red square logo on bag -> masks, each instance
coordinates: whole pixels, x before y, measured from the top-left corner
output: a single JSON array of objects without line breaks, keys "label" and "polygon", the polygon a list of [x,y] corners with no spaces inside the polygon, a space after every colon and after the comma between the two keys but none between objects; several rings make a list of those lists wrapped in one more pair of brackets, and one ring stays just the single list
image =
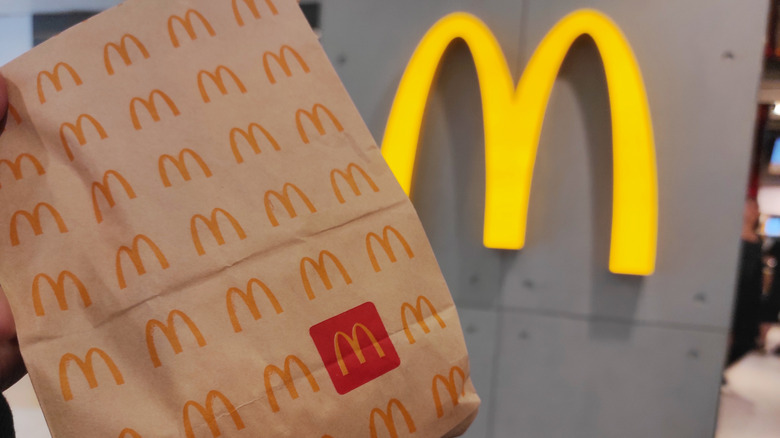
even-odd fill
[{"label": "red square logo on bag", "polygon": [[310,334],[320,354],[338,393],[344,394],[400,366],[400,359],[373,303],[368,302],[310,327]]}]

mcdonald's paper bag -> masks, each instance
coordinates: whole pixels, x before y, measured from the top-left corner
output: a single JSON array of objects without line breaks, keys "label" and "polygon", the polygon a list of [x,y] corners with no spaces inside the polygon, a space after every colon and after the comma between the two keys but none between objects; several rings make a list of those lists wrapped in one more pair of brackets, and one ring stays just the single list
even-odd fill
[{"label": "mcdonald's paper bag", "polygon": [[451,436],[464,431],[480,403],[469,377],[469,363],[456,311],[413,207],[400,189],[294,0],[131,0],[46,43],[1,69],[9,82],[10,110],[0,141],[0,231],[0,280],[12,305],[24,359],[54,437],[324,437]]}]

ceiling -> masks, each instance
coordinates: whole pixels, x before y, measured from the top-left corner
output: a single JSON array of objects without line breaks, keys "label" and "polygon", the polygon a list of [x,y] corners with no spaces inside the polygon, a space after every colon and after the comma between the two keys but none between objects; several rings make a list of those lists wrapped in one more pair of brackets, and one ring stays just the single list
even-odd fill
[{"label": "ceiling", "polygon": [[91,11],[107,9],[121,2],[120,0],[0,0],[0,15],[24,15],[34,13],[71,11],[76,10],[87,10]]}]

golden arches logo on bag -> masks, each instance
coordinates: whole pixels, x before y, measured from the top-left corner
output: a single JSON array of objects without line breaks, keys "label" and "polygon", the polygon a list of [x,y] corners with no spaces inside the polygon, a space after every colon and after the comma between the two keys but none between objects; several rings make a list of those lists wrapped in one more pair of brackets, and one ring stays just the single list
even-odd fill
[{"label": "golden arches logo on bag", "polygon": [[262,153],[256,132],[259,131],[271,145],[274,150],[278,151],[281,149],[277,141],[270,133],[270,132],[261,125],[253,122],[249,124],[246,130],[236,127],[232,128],[230,132],[230,139],[231,149],[238,164],[244,163],[244,159],[240,152],[238,136],[241,136],[251,148],[255,155]]},{"label": "golden arches logo on bag", "polygon": [[85,308],[90,306],[92,302],[86,287],[76,275],[69,271],[65,270],[58,275],[56,281],[51,277],[43,272],[34,277],[32,287],[32,297],[34,310],[37,316],[44,316],[45,312],[42,301],[41,294],[41,280],[48,284],[49,288],[53,293],[58,303],[60,310],[65,311],[69,309],[67,298],[65,294],[66,290],[66,280],[70,280],[70,284],[74,286],[80,297]]},{"label": "golden arches logo on bag", "polygon": [[83,359],[72,353],[68,353],[62,356],[60,361],[59,372],[61,391],[64,399],[67,401],[73,400],[74,396],[71,389],[70,380],[68,373],[68,366],[70,362],[75,362],[86,379],[90,389],[95,389],[98,385],[98,381],[95,373],[94,360],[96,354],[103,362],[109,370],[117,385],[122,385],[125,383],[122,374],[113,360],[106,352],[99,348],[90,348]]},{"label": "golden arches logo on bag", "polygon": [[[240,0],[246,7],[250,12],[255,19],[260,19],[261,15],[260,11],[256,4],[255,0]],[[242,15],[239,9],[239,0],[232,0],[232,6],[236,22],[240,27],[244,26],[244,20]],[[272,0],[264,0],[266,6],[273,16],[279,14]]]},{"label": "golden arches logo on bag", "polygon": [[140,103],[150,116],[154,122],[159,122],[161,118],[157,105],[157,98],[162,99],[168,107],[174,117],[179,116],[180,112],[174,101],[164,92],[158,89],[155,89],[150,92],[148,99],[144,99],[139,97],[134,97],[129,104],[130,108],[131,120],[135,129],[138,130],[142,130],[143,128],[138,115],[137,105]]},{"label": "golden arches logo on bag", "polygon": [[196,341],[199,347],[204,347],[207,343],[200,330],[189,316],[181,310],[173,309],[169,314],[165,323],[155,319],[149,320],[146,325],[146,337],[147,347],[154,367],[160,367],[162,363],[159,357],[155,341],[155,328],[158,328],[165,336],[173,350],[174,354],[182,353],[183,349],[175,324],[177,318],[185,324]]},{"label": "golden arches logo on bag", "polygon": [[198,213],[192,217],[190,226],[192,239],[198,255],[203,256],[206,252],[201,241],[198,229],[198,223],[204,223],[207,228],[215,239],[218,246],[223,246],[226,242],[220,226],[218,220],[220,216],[224,218],[230,223],[239,239],[244,240],[247,236],[244,230],[236,219],[228,212],[221,208],[216,208],[211,211],[210,219]]},{"label": "golden arches logo on bag", "polygon": [[362,192],[357,182],[356,173],[361,176],[366,185],[374,192],[379,192],[379,188],[374,181],[362,167],[354,163],[349,163],[345,170],[337,169],[333,169],[330,174],[331,185],[334,193],[339,203],[344,204],[346,201],[339,186],[337,176],[341,178],[341,180],[346,182],[348,186],[352,191],[355,196],[361,196]]},{"label": "golden arches logo on bag", "polygon": [[378,234],[371,232],[366,235],[366,249],[373,268],[375,272],[380,272],[382,268],[380,266],[374,250],[374,242],[378,243],[385,253],[392,264],[398,260],[391,244],[390,235],[395,236],[394,240],[400,244],[409,259],[414,258],[414,254],[409,244],[400,232],[392,226],[388,225],[383,228],[381,238]]},{"label": "golden arches logo on bag", "polygon": [[139,433],[134,430],[130,428],[124,428],[120,433],[118,437],[119,438],[143,438]]},{"label": "golden arches logo on bag", "polygon": [[330,265],[336,268],[346,285],[352,284],[352,280],[348,272],[338,257],[328,250],[321,250],[317,261],[309,257],[302,258],[300,262],[300,274],[305,291],[309,300],[315,299],[315,294],[309,276],[308,266],[311,266],[320,279],[326,290],[330,290],[334,287],[327,269],[326,261],[330,261]]},{"label": "golden arches logo on bag", "polygon": [[[214,403],[216,399],[220,401],[232,420],[237,430],[241,430],[245,428],[244,422],[233,403],[222,393],[216,390],[212,390],[207,394],[206,399],[205,406],[191,400],[186,402],[183,408],[183,421],[185,432],[187,438],[195,438],[196,436],[190,415],[191,407],[195,409],[205,421],[213,437],[217,437],[221,436],[221,431],[218,424],[218,418],[214,410]],[[219,418],[225,417],[220,415]]]},{"label": "golden arches logo on bag", "polygon": [[264,196],[264,204],[267,216],[272,226],[277,227],[279,223],[276,216],[273,199],[279,200],[291,219],[299,216],[292,202],[292,193],[296,194],[298,199],[306,206],[310,213],[316,213],[317,209],[306,194],[297,186],[291,183],[285,183],[282,189],[281,193],[274,190],[267,191]]},{"label": "golden arches logo on bag", "polygon": [[210,178],[212,174],[211,170],[202,157],[190,148],[184,148],[178,153],[178,158],[168,154],[161,155],[158,160],[158,170],[164,187],[171,187],[172,184],[168,175],[166,164],[171,162],[178,171],[184,181],[189,181],[193,178],[184,159],[188,157],[197,164],[206,178]]},{"label": "golden arches logo on bag", "polygon": [[237,333],[243,330],[236,312],[237,311],[233,297],[239,297],[249,311],[255,321],[261,319],[261,313],[255,297],[255,285],[263,291],[268,301],[274,309],[277,315],[283,313],[283,309],[275,295],[267,285],[256,278],[253,278],[248,281],[245,291],[235,287],[230,288],[227,292],[226,297],[226,303],[227,309],[234,331]]},{"label": "golden arches logo on bag", "polygon": [[465,13],[453,13],[439,20],[422,39],[411,58],[400,83],[388,120],[382,145],[382,153],[406,193],[410,192],[418,142],[427,99],[439,61],[452,40],[461,39],[466,43],[473,56],[481,90],[485,138],[486,182],[483,244],[488,248],[519,249],[524,246],[528,204],[537,149],[549,97],[564,57],[575,40],[584,34],[592,37],[601,54],[606,76],[611,108],[613,148],[613,214],[609,269],[616,274],[649,275],[654,271],[656,254],[658,211],[656,163],[652,124],[643,79],[632,50],[619,28],[605,15],[595,10],[583,9],[572,13],[560,20],[546,35],[530,59],[516,88],[500,46],[489,28],[476,17]]},{"label": "golden arches logo on bag", "polygon": [[67,71],[75,85],[78,86],[82,85],[82,79],[71,65],[65,62],[58,62],[51,72],[46,70],[39,72],[37,79],[37,88],[39,99],[41,104],[46,103],[47,100],[44,91],[44,78],[48,79],[49,83],[53,86],[55,91],[60,92],[63,90],[63,84],[61,76],[61,69]]},{"label": "golden arches logo on bag", "polygon": [[50,217],[54,220],[60,233],[68,233],[68,228],[60,214],[54,207],[47,203],[41,202],[36,205],[31,213],[24,210],[18,210],[12,215],[10,223],[10,239],[12,247],[20,244],[20,240],[18,230],[18,217],[24,218],[31,227],[35,236],[43,235],[43,226],[41,222],[41,211],[42,209],[48,212]]},{"label": "golden arches logo on bag", "polygon": [[109,207],[113,208],[116,204],[116,201],[111,190],[109,183],[109,177],[113,177],[122,187],[128,199],[136,199],[136,194],[129,182],[118,172],[114,170],[109,170],[105,172],[101,182],[92,182],[92,198],[94,211],[97,223],[99,224],[103,222],[103,215],[98,200],[98,193],[102,194]]},{"label": "golden arches logo on bag", "polygon": [[359,334],[362,333],[367,337],[371,345],[377,354],[379,358],[385,357],[385,353],[381,346],[372,332],[363,323],[354,323],[351,335],[341,331],[336,332],[334,339],[334,348],[338,365],[342,375],[346,376],[349,372],[345,363],[342,352],[340,340],[344,339],[351,348],[353,353],[361,365],[366,362],[359,339]]},{"label": "golden arches logo on bag", "polygon": [[394,414],[395,410],[399,412],[410,434],[416,432],[416,427],[411,415],[404,405],[397,399],[394,398],[389,401],[385,410],[378,408],[372,409],[369,418],[369,429],[371,438],[376,438],[380,436],[376,424],[377,415],[382,420],[383,424],[391,437],[399,437]]},{"label": "golden arches logo on bag", "polygon": [[290,78],[293,74],[287,55],[291,55],[296,60],[301,70],[305,73],[310,73],[310,68],[298,51],[286,44],[281,46],[278,52],[266,51],[263,55],[263,64],[266,75],[271,84],[275,84],[278,83],[271,67],[271,59],[280,68],[286,77]]},{"label": "golden arches logo on bag", "polygon": [[297,399],[299,395],[298,391],[295,385],[295,381],[301,379],[293,379],[292,367],[293,363],[308,381],[311,388],[314,393],[319,392],[320,388],[316,380],[308,367],[304,364],[302,360],[295,355],[290,355],[285,358],[284,362],[283,369],[273,364],[267,366],[264,370],[264,381],[267,398],[270,406],[273,412],[279,412],[280,408],[274,390],[274,386],[272,383],[272,377],[276,376],[280,377],[288,392],[293,400]]},{"label": "golden arches logo on bag", "polygon": [[183,17],[176,15],[170,16],[168,20],[168,29],[170,38],[174,48],[180,47],[180,42],[176,30],[178,28],[183,28],[191,40],[196,40],[198,37],[193,21],[193,17],[198,19],[202,26],[208,33],[211,37],[216,36],[216,33],[208,20],[198,11],[194,9],[188,9]]},{"label": "golden arches logo on bag", "polygon": [[326,130],[322,118],[322,112],[326,115],[338,132],[343,132],[344,128],[338,119],[329,108],[320,103],[315,103],[310,111],[301,108],[296,111],[296,125],[301,139],[305,144],[309,144],[310,140],[303,123],[303,117],[306,117],[315,128],[319,135],[326,135]]},{"label": "golden arches logo on bag", "polygon": [[[450,369],[448,377],[437,374],[433,379],[432,384],[432,393],[438,417],[440,418],[444,416],[444,410],[439,391],[439,387],[442,385],[450,396],[453,406],[457,406],[461,396],[465,396],[466,386],[466,375],[462,368],[455,366]],[[461,390],[458,391],[455,378],[456,376],[460,377],[461,386]]]},{"label": "golden arches logo on bag", "polygon": [[425,334],[430,333],[430,329],[423,314],[423,309],[422,304],[426,305],[431,315],[438,323],[442,329],[446,328],[446,324],[440,316],[431,302],[427,297],[420,295],[417,299],[416,304],[414,306],[407,302],[403,303],[401,310],[401,317],[404,331],[410,344],[414,344],[416,341],[411,331],[407,318],[407,313],[411,313],[417,323],[422,329]]},{"label": "golden arches logo on bag", "polygon": [[400,359],[374,303],[367,302],[316,324],[309,329],[309,333],[319,353],[337,392],[343,395],[396,369],[400,364]]},{"label": "golden arches logo on bag", "polygon": [[14,161],[6,159],[0,159],[0,169],[4,164],[9,168],[15,180],[20,180],[24,178],[24,175],[22,169],[22,163],[24,159],[31,164],[39,176],[46,173],[44,168],[38,159],[34,155],[27,153],[19,154]]},{"label": "golden arches logo on bag", "polygon": [[140,251],[140,243],[144,243],[147,248],[152,252],[158,261],[162,269],[168,269],[170,266],[168,260],[160,249],[151,238],[145,235],[141,234],[135,236],[132,243],[132,247],[122,246],[117,250],[116,257],[116,272],[118,284],[120,289],[125,289],[127,285],[122,266],[122,255],[127,255],[132,262],[139,276],[146,274],[146,269]]},{"label": "golden arches logo on bag", "polygon": [[244,94],[248,91],[243,83],[233,70],[223,65],[219,65],[213,73],[206,70],[201,70],[198,74],[198,87],[204,103],[210,103],[211,99],[206,89],[204,78],[208,78],[216,86],[218,90],[223,96],[228,94],[228,89],[225,82],[225,75],[230,78],[241,93]]},{"label": "golden arches logo on bag", "polygon": [[131,34],[127,33],[121,37],[119,44],[112,42],[107,43],[104,47],[104,62],[106,70],[109,75],[114,75],[115,71],[111,59],[111,53],[117,53],[125,66],[129,66],[133,63],[128,46],[128,41],[133,43],[138,51],[144,59],[149,59],[150,55],[146,47],[138,38]]},{"label": "golden arches logo on bag", "polygon": [[89,122],[97,133],[100,139],[103,140],[107,138],[108,134],[100,123],[92,116],[88,114],[82,114],[78,116],[75,124],[67,122],[62,124],[59,131],[60,140],[68,158],[73,161],[75,158],[69,144],[66,134],[69,130],[76,138],[80,146],[84,146],[87,142],[87,140],[83,124],[85,120]]}]

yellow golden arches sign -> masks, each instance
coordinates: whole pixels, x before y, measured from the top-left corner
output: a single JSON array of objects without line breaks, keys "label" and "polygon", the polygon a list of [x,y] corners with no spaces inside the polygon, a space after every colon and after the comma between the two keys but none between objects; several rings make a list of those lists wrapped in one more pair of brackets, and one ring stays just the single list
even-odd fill
[{"label": "yellow golden arches sign", "polygon": [[656,161],[652,124],[643,80],[631,48],[615,23],[598,11],[584,9],[573,12],[558,22],[544,38],[533,54],[516,88],[500,46],[489,28],[476,17],[465,13],[453,13],[441,19],[425,35],[413,54],[400,83],[389,117],[382,145],[382,153],[406,193],[410,191],[420,129],[429,93],[439,62],[450,42],[461,38],[469,47],[476,67],[482,98],[485,138],[486,182],[484,233],[484,245],[491,248],[519,249],[524,246],[528,204],[536,154],[547,105],[559,68],[574,40],[583,35],[592,36],[602,56],[611,106],[613,149],[613,211],[609,270],[618,274],[651,275],[655,268],[658,214]]}]

